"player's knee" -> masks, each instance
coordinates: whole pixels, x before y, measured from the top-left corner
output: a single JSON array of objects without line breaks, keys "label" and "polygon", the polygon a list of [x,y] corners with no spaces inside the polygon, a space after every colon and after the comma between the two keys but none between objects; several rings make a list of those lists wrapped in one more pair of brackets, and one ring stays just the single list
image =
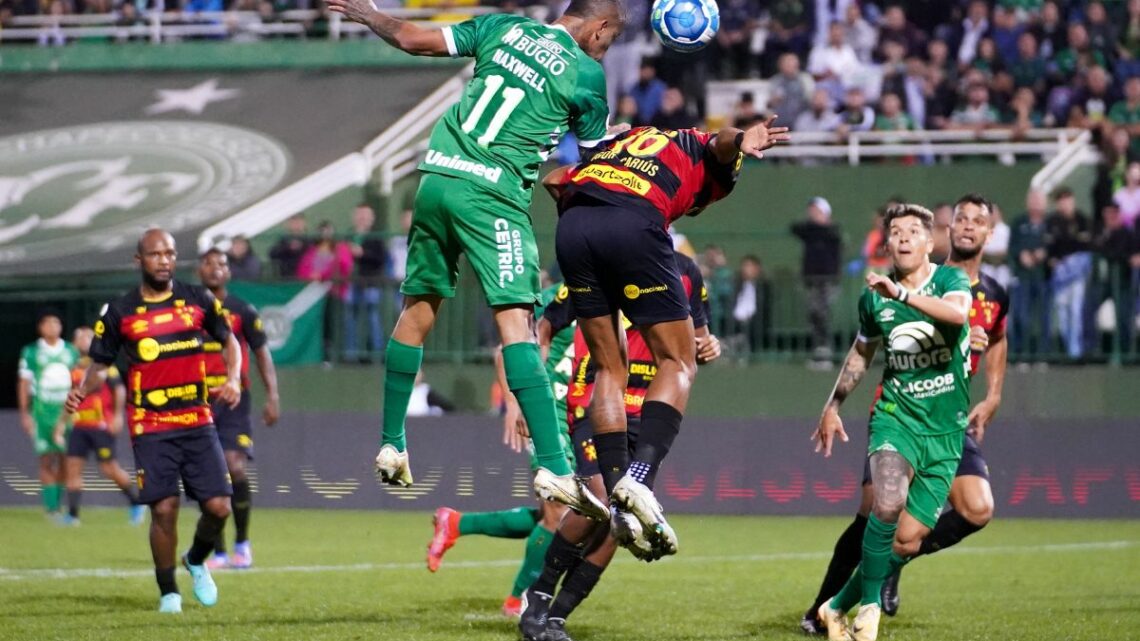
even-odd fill
[{"label": "player's knee", "polygon": [[994,512],[994,506],[992,496],[985,494],[980,494],[976,496],[968,496],[961,502],[964,504],[956,508],[964,519],[977,526],[982,527],[986,525],[992,520]]},{"label": "player's knee", "polygon": [[224,520],[229,517],[232,511],[230,497],[218,497],[207,502],[205,508],[213,517]]},{"label": "player's knee", "polygon": [[83,490],[83,482],[81,477],[77,477],[75,478],[68,478],[66,483],[66,487],[67,491],[71,492],[75,492]]},{"label": "player's knee", "polygon": [[178,497],[169,497],[156,502],[150,506],[152,515],[153,522],[160,525],[164,524],[174,526],[178,511]]},{"label": "player's knee", "polygon": [[897,523],[900,515],[905,504],[905,499],[900,500],[894,497],[876,497],[871,507],[871,513],[880,521],[884,523]]}]

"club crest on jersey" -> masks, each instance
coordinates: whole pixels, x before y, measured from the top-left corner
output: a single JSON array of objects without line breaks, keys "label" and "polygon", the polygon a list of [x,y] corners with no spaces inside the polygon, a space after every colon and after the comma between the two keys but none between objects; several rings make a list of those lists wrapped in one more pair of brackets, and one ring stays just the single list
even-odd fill
[{"label": "club crest on jersey", "polygon": [[941,334],[931,323],[924,321],[914,321],[901,324],[892,329],[889,336],[889,349],[888,364],[892,369],[899,370],[919,369],[941,364],[949,363],[952,359],[952,353]]}]

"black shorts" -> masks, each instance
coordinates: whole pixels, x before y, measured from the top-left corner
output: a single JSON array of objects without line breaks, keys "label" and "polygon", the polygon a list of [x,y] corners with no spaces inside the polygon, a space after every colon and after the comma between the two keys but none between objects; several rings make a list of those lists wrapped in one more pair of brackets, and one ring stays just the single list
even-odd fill
[{"label": "black shorts", "polygon": [[215,497],[232,495],[232,488],[226,463],[216,430],[212,425],[162,434],[138,436],[134,439],[133,446],[140,503],[151,504],[168,497],[179,495],[179,483],[180,479],[187,496],[193,500],[204,501]]},{"label": "black shorts", "polygon": [[107,430],[73,428],[68,439],[67,452],[67,457],[77,457],[86,459],[90,453],[94,453],[96,460],[100,462],[111,461],[115,460],[115,438]]},{"label": "black shorts", "polygon": [[[600,469],[593,440],[594,430],[589,417],[578,420],[573,424],[570,434],[570,438],[573,444],[577,475],[583,477],[600,475]],[[639,432],[639,419],[628,419],[627,426],[627,436],[631,458],[635,449]]]},{"label": "black shorts", "polygon": [[[967,476],[978,476],[989,482],[990,478],[988,467],[978,444],[973,435],[971,430],[967,430],[964,436],[962,456],[954,477]],[[865,460],[863,479],[863,486],[872,483],[869,455]]]},{"label": "black shorts", "polygon": [[671,239],[659,215],[605,204],[571,207],[560,216],[556,233],[556,250],[558,263],[569,291],[578,317],[589,318],[612,315],[620,309],[634,325],[643,325],[687,319],[690,314],[688,300],[676,262]]},{"label": "black shorts", "polygon": [[211,405],[211,410],[222,447],[225,451],[241,451],[248,459],[253,460],[252,422],[251,417],[252,398],[248,390],[243,390],[239,404],[236,408],[231,409],[223,403],[217,401]]}]

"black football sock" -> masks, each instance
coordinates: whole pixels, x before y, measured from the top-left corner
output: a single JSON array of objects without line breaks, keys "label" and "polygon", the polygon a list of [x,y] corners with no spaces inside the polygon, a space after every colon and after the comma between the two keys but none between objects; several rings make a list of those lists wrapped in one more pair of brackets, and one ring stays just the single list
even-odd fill
[{"label": "black football sock", "polygon": [[627,433],[623,431],[598,434],[594,435],[593,439],[600,469],[607,496],[612,492],[615,485],[625,473],[629,463],[629,450]]},{"label": "black football sock", "polygon": [[179,592],[175,577],[175,567],[156,570],[155,571],[156,580],[162,596],[167,594]]},{"label": "black football sock", "polygon": [[598,582],[605,568],[596,565],[584,559],[566,578],[549,611],[548,618],[566,619],[590,593]]},{"label": "black football sock", "polygon": [[248,541],[248,533],[251,509],[251,491],[249,479],[243,479],[233,483],[232,511],[235,530],[235,543],[242,543]]},{"label": "black football sock", "polygon": [[642,408],[640,428],[635,449],[629,468],[629,474],[636,480],[653,489],[656,474],[678,433],[683,416],[677,409],[665,403],[657,401],[647,401]]},{"label": "black football sock", "polygon": [[917,556],[934,553],[938,551],[955,545],[968,536],[980,530],[984,527],[972,523],[952,509],[941,514],[933,529],[922,542]]},{"label": "black football sock", "polygon": [[532,584],[531,589],[544,594],[553,595],[560,579],[577,565],[583,556],[584,548],[569,542],[561,533],[556,533],[550,547],[547,551],[542,572],[537,580]]},{"label": "black football sock", "polygon": [[82,491],[67,490],[68,511],[70,518],[78,518],[79,516],[80,506]]},{"label": "black football sock", "polygon": [[198,521],[192,545],[187,554],[187,562],[192,565],[201,565],[213,549],[224,525],[226,519],[215,516],[207,511],[203,511]]},{"label": "black football sock", "polygon": [[826,574],[811,610],[813,614],[823,603],[837,594],[843,587],[861,561],[863,536],[868,521],[867,517],[857,514],[854,519],[837,540]]},{"label": "black football sock", "polygon": [[224,524],[220,529],[219,527],[218,533],[215,539],[213,551],[215,555],[223,555],[227,553],[227,549],[225,541],[225,529]]}]

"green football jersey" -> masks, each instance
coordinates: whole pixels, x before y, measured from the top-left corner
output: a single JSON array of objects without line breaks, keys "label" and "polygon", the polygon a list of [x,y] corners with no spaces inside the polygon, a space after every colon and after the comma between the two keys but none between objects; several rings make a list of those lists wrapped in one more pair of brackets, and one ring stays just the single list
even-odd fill
[{"label": "green football jersey", "polygon": [[[555,333],[552,339],[545,366],[552,385],[560,427],[564,432],[569,430],[567,397],[573,369],[574,349],[574,336],[577,325],[575,321]],[[569,294],[565,285],[560,283],[544,289],[542,293],[543,308],[551,304],[565,304]],[[541,308],[536,311],[536,317],[541,317],[544,310]]]},{"label": "green football jersey", "polygon": [[600,64],[588,56],[562,26],[544,24],[529,18],[505,14],[489,14],[442,29],[451,56],[475,57],[474,75],[460,100],[434,126],[427,155],[419,168],[423,171],[464,178],[528,207],[539,167],[566,132],[573,132],[585,147],[596,145],[606,135],[608,110],[604,72]]},{"label": "green football jersey", "polygon": [[[933,435],[966,430],[969,402],[969,325],[955,326],[937,322],[907,304],[883,297],[868,288],[859,300],[860,340],[882,340],[886,353],[886,364],[882,381],[882,395],[875,407],[875,412],[886,412],[917,433]],[[952,291],[970,295],[970,281],[960,268],[937,265],[929,278],[914,294],[941,298]]]},{"label": "green football jersey", "polygon": [[56,410],[65,403],[72,386],[72,370],[77,366],[80,356],[78,351],[71,343],[61,340],[53,347],[41,339],[24,347],[19,358],[19,377],[31,381],[31,392],[34,397],[33,409],[41,405],[53,406]]}]

